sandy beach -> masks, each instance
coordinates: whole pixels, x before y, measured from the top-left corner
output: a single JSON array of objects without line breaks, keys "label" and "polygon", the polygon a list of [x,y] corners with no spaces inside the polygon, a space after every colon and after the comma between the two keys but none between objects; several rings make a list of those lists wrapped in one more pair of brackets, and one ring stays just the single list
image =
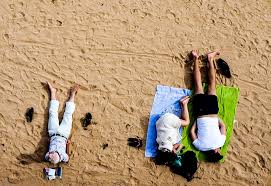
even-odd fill
[{"label": "sandy beach", "polygon": [[[197,0],[193,1],[187,0],[176,1],[170,0],[144,0],[140,1],[132,0],[92,0],[1,0],[0,5],[0,165],[0,185],[214,185],[271,185],[271,29],[271,0],[251,0],[245,1],[223,0],[213,1]],[[140,136],[145,142],[149,116],[156,85],[161,84],[175,87],[192,88],[192,66],[186,63],[187,54],[193,49],[197,49],[201,55],[218,48],[221,52],[221,57],[227,61],[232,71],[233,78],[229,80],[220,75],[217,76],[217,83],[240,88],[240,95],[236,115],[237,122],[231,140],[226,160],[223,164],[201,163],[195,179],[188,183],[183,177],[171,173],[167,167],[155,165],[153,161],[144,157],[144,146],[140,150],[127,146],[127,137]],[[56,87],[60,104],[60,117],[62,117],[68,90],[75,82],[82,86],[76,97],[76,109],[73,120],[72,143],[70,162],[63,166],[63,179],[48,181],[44,179],[42,169],[50,165],[43,159],[49,144],[47,130],[49,98],[48,90],[41,84],[49,80]],[[84,130],[80,120],[87,112],[91,112],[95,123]],[[25,114],[28,107],[34,107],[34,117],[31,123],[26,123]],[[108,147],[102,148],[105,143]]]}]

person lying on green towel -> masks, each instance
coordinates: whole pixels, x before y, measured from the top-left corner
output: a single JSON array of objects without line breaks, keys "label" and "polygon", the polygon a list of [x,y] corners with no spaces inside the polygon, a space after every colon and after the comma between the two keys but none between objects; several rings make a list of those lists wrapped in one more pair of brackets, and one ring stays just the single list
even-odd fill
[{"label": "person lying on green towel", "polygon": [[201,80],[201,75],[199,65],[199,56],[196,51],[192,51],[194,62],[194,72],[193,72],[195,87],[195,94],[193,98],[193,113],[196,119],[194,123],[191,128],[190,133],[193,144],[195,148],[203,152],[207,155],[207,161],[213,162],[217,162],[223,158],[220,151],[220,147],[224,145],[226,138],[226,129],[224,124],[222,120],[218,116],[218,110],[219,112],[218,104],[218,100],[216,94],[216,70],[214,64],[214,58],[220,54],[218,50],[207,54],[208,58],[208,63],[207,65],[209,69],[208,74],[209,81],[207,94],[204,94],[204,92]]}]

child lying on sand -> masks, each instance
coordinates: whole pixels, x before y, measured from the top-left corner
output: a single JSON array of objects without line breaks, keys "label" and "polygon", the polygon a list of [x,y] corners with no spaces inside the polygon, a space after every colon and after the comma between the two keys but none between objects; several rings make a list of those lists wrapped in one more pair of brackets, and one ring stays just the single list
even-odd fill
[{"label": "child lying on sand", "polygon": [[66,102],[66,106],[64,114],[63,119],[60,125],[59,126],[58,111],[59,103],[56,98],[56,89],[48,82],[47,82],[51,95],[51,99],[50,103],[49,112],[48,131],[50,138],[50,143],[49,150],[46,154],[45,157],[46,160],[52,162],[50,163],[56,164],[63,161],[64,162],[68,162],[69,158],[66,152],[67,141],[70,135],[70,134],[72,127],[72,115],[75,109],[74,99],[77,92],[79,88],[79,85],[76,85],[70,89],[70,96],[68,102]]}]

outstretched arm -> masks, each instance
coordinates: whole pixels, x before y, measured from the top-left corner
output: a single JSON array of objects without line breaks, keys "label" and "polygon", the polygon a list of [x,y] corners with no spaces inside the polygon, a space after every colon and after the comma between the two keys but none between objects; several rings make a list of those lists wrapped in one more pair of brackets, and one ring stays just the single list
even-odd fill
[{"label": "outstretched arm", "polygon": [[188,96],[184,97],[184,98],[180,100],[180,104],[182,108],[181,121],[181,126],[188,126],[190,122],[189,114],[188,110],[188,106],[187,105],[189,101],[190,97],[189,99],[189,96]]},{"label": "outstretched arm", "polygon": [[226,128],[224,123],[219,117],[219,123],[218,121],[219,124],[220,132],[222,135],[226,135]]},{"label": "outstretched arm", "polygon": [[192,142],[196,140],[197,138],[196,129],[197,125],[196,127],[196,123],[195,121],[191,128],[190,133],[192,141]]}]

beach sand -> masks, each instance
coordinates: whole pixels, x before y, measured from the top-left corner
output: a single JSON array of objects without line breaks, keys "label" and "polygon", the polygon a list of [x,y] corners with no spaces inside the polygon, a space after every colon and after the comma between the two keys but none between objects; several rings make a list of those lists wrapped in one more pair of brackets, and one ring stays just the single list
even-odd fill
[{"label": "beach sand", "polygon": [[[129,0],[106,1],[70,0],[0,0],[0,119],[0,185],[22,185],[177,185],[271,185],[271,92],[271,0],[247,1],[224,0],[201,1],[145,0],[141,1]],[[144,157],[144,147],[138,150],[127,146],[127,137],[141,136],[145,141],[148,120],[156,85],[160,84],[177,87],[191,88],[191,65],[185,63],[187,53],[193,49],[198,49],[201,55],[218,48],[221,52],[221,57],[227,61],[232,70],[233,78],[229,81],[218,74],[217,83],[239,87],[241,92],[236,115],[236,123],[225,163],[219,164],[201,163],[195,179],[188,183],[185,179],[170,172],[167,167],[157,166],[149,159]],[[73,120],[72,151],[69,164],[63,166],[63,180],[46,181],[43,177],[43,168],[50,165],[42,160],[48,146],[47,126],[48,116],[48,91],[41,83],[49,80],[58,90],[58,97],[61,103],[60,110],[61,118],[68,90],[76,82],[82,86],[76,97],[76,109]],[[87,112],[92,112],[95,123],[84,130],[81,125],[80,120]],[[32,123],[26,123],[24,114],[28,107],[33,107],[35,111]],[[108,144],[108,148],[102,149],[103,144]]]}]

